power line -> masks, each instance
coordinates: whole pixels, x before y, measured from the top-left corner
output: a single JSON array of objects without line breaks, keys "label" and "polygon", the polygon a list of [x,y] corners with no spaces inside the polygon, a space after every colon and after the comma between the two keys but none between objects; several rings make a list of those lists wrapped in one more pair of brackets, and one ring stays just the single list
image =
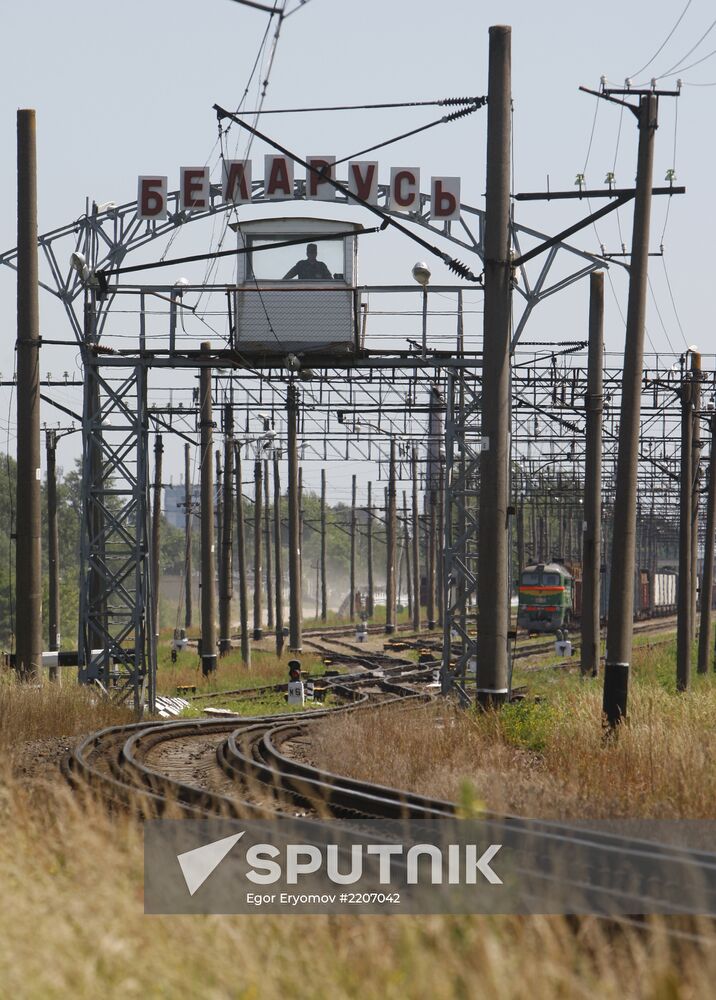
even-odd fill
[{"label": "power line", "polygon": [[671,38],[681,22],[691,4],[692,0],[688,0],[682,12],[664,41],[650,59],[637,71],[631,74],[632,78],[638,77],[658,56]]},{"label": "power line", "polygon": [[[716,54],[716,49],[713,50],[705,56],[694,62],[686,66],[680,67],[676,72],[682,73],[687,71],[691,69],[705,61],[709,59]],[[671,75],[676,75],[675,73]]]},{"label": "power line", "polygon": [[656,77],[656,79],[661,79],[669,76],[677,71],[683,71],[686,67],[679,70],[679,68],[684,61],[689,57],[716,26],[716,18],[698,40],[685,55],[678,60],[670,69]]}]

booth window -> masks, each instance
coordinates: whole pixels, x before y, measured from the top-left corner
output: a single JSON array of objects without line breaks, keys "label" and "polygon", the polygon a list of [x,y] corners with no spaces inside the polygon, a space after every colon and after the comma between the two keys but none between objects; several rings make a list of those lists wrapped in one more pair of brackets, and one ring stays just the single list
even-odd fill
[{"label": "booth window", "polygon": [[[305,243],[295,243],[289,246],[253,252],[256,248],[269,244],[280,242],[282,237],[277,235],[270,237],[250,237],[249,242],[249,250],[247,265],[247,278],[266,281],[285,280],[344,280],[344,242],[342,238],[314,242],[308,235]],[[296,239],[292,235],[285,239]]]}]

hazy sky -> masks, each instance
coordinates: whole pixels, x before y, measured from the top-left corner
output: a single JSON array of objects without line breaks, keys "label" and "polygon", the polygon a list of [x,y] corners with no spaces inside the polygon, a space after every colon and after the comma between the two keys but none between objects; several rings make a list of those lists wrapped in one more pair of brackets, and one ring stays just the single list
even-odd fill
[{"label": "hazy sky", "polygon": [[[703,231],[714,212],[712,107],[716,92],[716,30],[710,31],[714,6],[703,0],[669,6],[640,0],[589,7],[561,0],[503,3],[468,0],[364,0],[359,4],[336,0],[290,0],[270,72],[265,108],[420,100],[487,93],[488,26],[499,23],[512,25],[515,191],[544,190],[548,174],[551,189],[573,189],[576,173],[585,173],[589,186],[603,186],[606,172],[614,170],[617,185],[630,186],[634,179],[637,133],[634,116],[602,101],[595,121],[595,99],[578,91],[579,83],[596,88],[603,73],[613,85],[630,75],[640,84],[681,64],[681,71],[658,81],[663,88],[685,81],[680,99],[662,99],[655,157],[655,183],[662,184],[667,170],[674,167],[687,196],[673,198],[666,227],[667,198],[654,200],[651,250],[664,246],[664,257],[652,259],[647,349],[677,352],[694,343],[711,354],[711,291]],[[16,245],[15,116],[18,106],[37,109],[40,232],[64,225],[84,213],[86,198],[121,203],[134,199],[138,173],[167,173],[171,189],[178,186],[179,166],[209,163],[218,180],[214,103],[238,107],[269,23],[268,15],[228,0],[125,0],[121,5],[73,0],[38,0],[22,4],[4,3],[0,124],[3,137],[0,177],[6,209],[0,217],[0,249]],[[440,111],[425,108],[318,115],[265,116],[260,126],[302,155],[332,153],[340,157],[439,116]],[[432,173],[461,176],[463,202],[483,208],[485,115],[479,112],[460,122],[435,129],[377,154],[384,183],[391,165],[418,165],[427,180]],[[534,312],[527,339],[574,339],[585,334],[588,286],[582,282]],[[379,237],[366,241],[360,267],[364,281],[408,282],[411,265],[422,255],[407,239]],[[589,212],[586,203],[517,205],[516,221],[552,233]],[[616,250],[631,239],[631,211],[577,235],[573,243],[587,251]],[[15,322],[15,275],[0,268],[0,314],[7,332],[0,350],[0,368],[5,378],[12,371]],[[626,290],[624,271],[613,266],[607,294],[607,346],[621,351]],[[0,450],[14,449],[14,415],[7,388],[0,390]],[[70,332],[59,312],[41,298],[41,322],[45,337],[64,337]],[[275,17],[244,107],[255,107],[277,21]],[[46,349],[42,371],[77,370],[76,352],[52,354]],[[196,252],[198,236],[187,231],[172,246],[175,253]],[[682,20],[653,62],[637,73],[656,54],[686,7]],[[257,144],[250,153],[258,170],[265,150]],[[170,474],[178,475],[178,452],[169,457]]]}]

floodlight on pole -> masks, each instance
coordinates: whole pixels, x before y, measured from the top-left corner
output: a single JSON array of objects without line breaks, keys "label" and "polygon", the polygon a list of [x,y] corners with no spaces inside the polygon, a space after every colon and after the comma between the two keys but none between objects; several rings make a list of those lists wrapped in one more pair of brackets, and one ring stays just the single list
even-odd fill
[{"label": "floodlight on pole", "polygon": [[175,281],[170,293],[170,321],[169,344],[170,353],[174,354],[176,347],[177,311],[177,300],[183,299],[184,290],[189,286],[189,280],[183,277],[181,277]]},{"label": "floodlight on pole", "polygon": [[87,282],[90,276],[90,271],[86,259],[82,253],[75,251],[70,255],[70,266],[78,275],[83,283]]},{"label": "floodlight on pole", "polygon": [[422,300],[422,355],[425,359],[427,352],[427,290],[431,275],[428,265],[424,262],[417,262],[412,269],[412,275],[415,281],[422,286],[423,291]]}]

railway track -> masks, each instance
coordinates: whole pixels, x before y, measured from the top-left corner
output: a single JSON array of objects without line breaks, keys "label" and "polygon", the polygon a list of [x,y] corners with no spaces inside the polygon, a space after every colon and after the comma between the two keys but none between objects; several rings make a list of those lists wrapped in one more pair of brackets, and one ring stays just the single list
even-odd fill
[{"label": "railway track", "polygon": [[[105,729],[84,739],[63,762],[64,773],[74,787],[92,789],[114,807],[129,808],[144,816],[178,813],[188,817],[264,818],[279,815],[344,819],[357,824],[374,819],[400,819],[427,823],[436,819],[459,818],[458,804],[334,773],[310,763],[305,752],[312,728],[337,713],[370,711],[379,704],[405,713],[418,713],[429,698],[424,684],[433,677],[433,666],[421,669],[410,661],[388,663],[384,654],[367,654],[370,665],[329,679],[327,685],[342,702],[337,708],[316,709],[310,713],[138,723]],[[716,888],[716,854],[632,839],[575,824],[484,813],[481,818],[496,823],[505,836],[524,833],[526,825],[542,851],[566,844],[588,846],[595,858],[595,870],[617,858],[657,860],[673,880],[705,873]],[[640,898],[646,913],[654,903],[653,880]],[[610,888],[610,902],[617,906],[622,902],[619,889]],[[574,882],[575,891],[584,889],[583,878]],[[568,888],[571,884],[569,874],[560,876]],[[524,874],[536,878],[535,869],[525,869]],[[710,899],[711,912],[716,911],[716,899]]]},{"label": "railway track", "polygon": [[[266,818],[270,816],[336,817],[356,824],[356,832],[369,819],[399,819],[422,823],[460,817],[457,804],[336,774],[301,760],[296,747],[322,719],[337,712],[370,710],[370,695],[350,688],[343,692],[347,702],[342,708],[313,712],[310,718],[282,715],[246,719],[194,720],[166,723],[143,723],[107,729],[84,740],[65,762],[65,772],[73,784],[91,785],[111,803],[132,808],[144,816],[161,815],[174,810],[188,817]],[[588,848],[596,870],[619,859],[656,861],[672,881],[706,873],[716,885],[716,854],[628,838],[575,824],[485,813],[481,818],[493,824],[503,837],[524,835],[526,829],[541,852],[564,846]],[[420,694],[389,697],[398,711],[419,711],[422,702]],[[602,904],[623,905],[625,894],[618,888],[598,889],[595,885],[589,892],[606,894]],[[564,890],[584,891],[584,874],[573,877],[567,871],[559,876]],[[659,897],[652,880],[642,891],[643,910],[647,912]],[[518,867],[515,871],[540,884],[541,874],[532,867]],[[554,871],[544,873],[545,887],[555,879]]]}]

